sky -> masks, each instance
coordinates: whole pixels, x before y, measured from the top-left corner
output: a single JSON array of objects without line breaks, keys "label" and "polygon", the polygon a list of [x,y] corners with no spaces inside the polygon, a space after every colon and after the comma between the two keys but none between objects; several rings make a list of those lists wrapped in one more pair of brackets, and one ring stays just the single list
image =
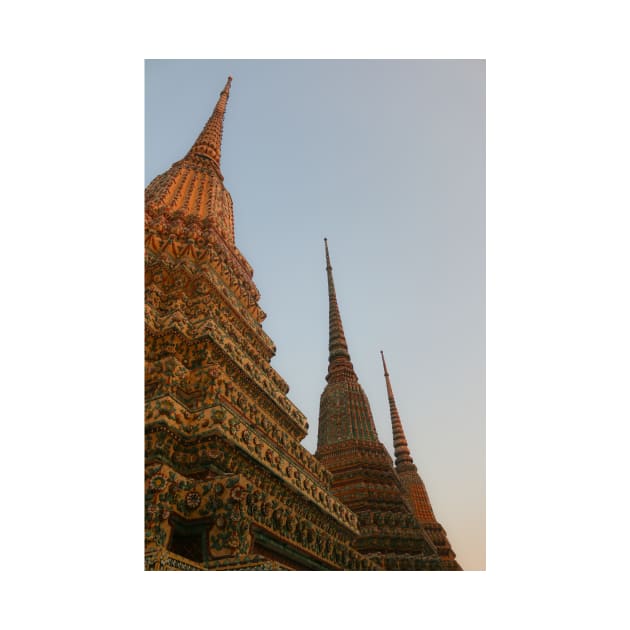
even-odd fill
[{"label": "sky", "polygon": [[328,353],[328,307],[323,238],[328,238],[338,301],[353,364],[369,400],[380,439],[393,455],[389,410],[379,350],[383,350],[410,450],[434,507],[464,570],[485,570],[485,70],[484,61],[174,61],[152,60],[145,62],[145,185],[185,155],[210,115],[229,74],[233,79],[224,126],[221,168],[234,202],[236,244],[252,266],[267,318],[262,326],[278,346],[272,365],[290,385],[289,397],[307,416],[311,429],[302,444],[313,453],[316,447],[319,398],[324,388]]}]

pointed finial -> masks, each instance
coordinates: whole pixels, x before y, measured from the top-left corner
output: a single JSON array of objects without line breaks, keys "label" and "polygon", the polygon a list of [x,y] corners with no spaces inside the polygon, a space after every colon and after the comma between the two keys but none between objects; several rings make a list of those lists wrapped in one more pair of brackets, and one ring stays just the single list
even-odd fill
[{"label": "pointed finial", "polygon": [[384,374],[387,378],[389,375],[387,369],[387,368],[384,357],[383,351],[381,350],[380,352],[384,369]]},{"label": "pointed finial", "polygon": [[397,408],[383,352],[381,349],[381,355],[383,364],[390,409],[390,414],[392,426],[395,457],[395,463],[397,470],[400,464],[408,464],[413,465],[413,462]]},{"label": "pointed finial", "polygon": [[325,237],[326,270],[328,282],[329,304],[329,361],[328,374],[326,378],[329,383],[334,374],[336,379],[348,379],[356,382],[357,378],[353,366],[351,362],[337,301],[327,240]]},{"label": "pointed finial", "polygon": [[229,95],[232,78],[229,75],[225,86],[221,92],[213,112],[210,118],[188,154],[190,156],[197,156],[210,159],[216,166],[220,168],[221,148],[224,116]]}]

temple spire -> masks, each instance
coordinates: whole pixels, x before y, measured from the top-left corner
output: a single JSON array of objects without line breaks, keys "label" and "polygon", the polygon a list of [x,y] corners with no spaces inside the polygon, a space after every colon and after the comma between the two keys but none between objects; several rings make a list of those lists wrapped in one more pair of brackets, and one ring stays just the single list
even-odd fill
[{"label": "temple spire", "polygon": [[461,570],[444,529],[437,521],[424,483],[418,473],[416,466],[413,462],[396,405],[392,388],[383,352],[381,351],[384,373],[386,381],[394,440],[395,458],[395,466],[411,511],[423,527],[438,552],[443,570]]},{"label": "temple spire", "polygon": [[328,281],[329,307],[329,360],[328,373],[326,379],[330,383],[331,379],[338,380],[346,380],[358,381],[350,358],[337,301],[327,241],[325,237],[326,268]]},{"label": "temple spire", "polygon": [[213,112],[188,154],[190,156],[198,156],[212,160],[219,169],[220,167],[221,147],[224,117],[229,94],[232,77],[229,76],[225,86],[220,95]]},{"label": "temple spire", "polygon": [[389,402],[394,444],[395,464],[397,468],[401,464],[413,464],[413,462],[405,435],[397,408],[383,352],[381,349],[381,354],[383,365]]}]

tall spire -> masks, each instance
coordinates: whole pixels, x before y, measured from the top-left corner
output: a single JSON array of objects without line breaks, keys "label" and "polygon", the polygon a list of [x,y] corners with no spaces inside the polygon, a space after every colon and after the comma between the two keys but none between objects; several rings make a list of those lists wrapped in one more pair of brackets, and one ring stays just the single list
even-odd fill
[{"label": "tall spire", "polygon": [[[370,554],[387,554],[392,567],[400,567],[397,559],[415,557],[422,566],[440,567],[440,561],[435,547],[413,513],[411,502],[407,495],[399,474],[394,468],[391,457],[379,439],[368,400],[358,380],[351,361],[344,333],[337,301],[327,241],[324,238],[329,300],[329,359],[327,383],[321,396],[316,457],[332,474],[331,489],[340,500],[359,516],[361,535],[355,543],[357,549]],[[417,471],[406,449],[409,463],[402,467],[408,471]],[[397,534],[393,534],[392,525],[395,521]],[[392,547],[393,536],[396,540]]]},{"label": "tall spire", "polygon": [[425,486],[412,459],[395,402],[394,396],[383,352],[381,351],[382,359],[388,394],[395,449],[395,468],[403,488],[409,507],[416,518],[422,525],[426,533],[437,550],[443,570],[462,570],[460,566],[455,559],[456,555],[451,546],[444,529],[436,518]]},{"label": "tall spire", "polygon": [[331,380],[347,380],[358,381],[351,361],[342,323],[337,301],[328,246],[326,237],[325,240],[326,267],[328,282],[329,306],[329,361],[328,372],[326,379],[329,383]]},{"label": "tall spire", "polygon": [[326,379],[327,383],[321,396],[318,435],[318,451],[327,446],[351,440],[364,440],[378,442],[378,437],[368,399],[360,385],[349,354],[337,301],[327,241],[325,238],[326,267],[328,282],[329,306],[329,361]]},{"label": "tall spire", "polygon": [[389,401],[395,453],[395,469],[398,474],[410,504],[412,511],[421,523],[438,524],[436,520],[426,488],[418,473],[417,468],[412,459],[395,401],[393,391],[382,350],[381,353]]},{"label": "tall spire", "polygon": [[405,435],[397,408],[383,352],[381,349],[381,354],[386,382],[388,396],[390,409],[390,413],[392,426],[395,455],[395,464],[397,468],[401,464],[413,464],[413,462]]},{"label": "tall spire", "polygon": [[212,160],[219,169],[220,167],[221,147],[224,117],[229,94],[232,77],[229,76],[225,86],[220,95],[213,112],[199,136],[187,155],[192,156],[200,156]]}]

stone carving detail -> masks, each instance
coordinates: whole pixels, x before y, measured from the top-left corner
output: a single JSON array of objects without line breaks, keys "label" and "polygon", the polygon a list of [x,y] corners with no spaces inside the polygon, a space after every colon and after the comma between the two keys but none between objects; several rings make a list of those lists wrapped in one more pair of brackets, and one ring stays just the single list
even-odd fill
[{"label": "stone carving detail", "polygon": [[[358,524],[356,515],[329,493],[322,481],[298,471],[296,461],[287,459],[286,453],[252,427],[248,427],[244,422],[221,407],[206,410],[202,416],[185,411],[178,405],[169,400],[155,400],[147,408],[147,455],[151,454],[190,466],[197,464],[203,465],[209,451],[225,453],[226,445],[218,446],[217,435],[230,441],[242,452],[247,454],[251,464],[244,471],[260,478],[260,466],[285,480],[298,493],[328,512],[347,527],[356,531]],[[197,440],[189,451],[177,448],[181,440],[177,431],[196,436]]]},{"label": "stone carving detail", "polygon": [[248,520],[245,515],[243,508],[247,494],[246,485],[238,475],[227,475],[203,482],[184,477],[163,465],[147,467],[146,495],[147,499],[146,514],[147,545],[165,545],[171,529],[167,522],[171,515],[176,514],[189,520],[207,518],[209,523],[208,542],[208,553],[213,558],[223,558],[229,556],[248,554],[252,541]]}]

